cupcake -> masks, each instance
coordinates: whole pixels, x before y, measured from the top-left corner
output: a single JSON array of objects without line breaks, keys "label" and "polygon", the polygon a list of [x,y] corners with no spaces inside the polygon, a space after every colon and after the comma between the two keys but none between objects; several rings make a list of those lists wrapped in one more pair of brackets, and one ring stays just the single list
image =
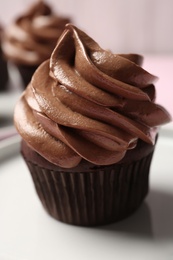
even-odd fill
[{"label": "cupcake", "polygon": [[6,91],[7,89],[7,85],[9,77],[8,76],[8,72],[7,63],[2,52],[1,43],[3,30],[1,26],[0,28],[0,68],[1,72],[0,81],[0,91]]},{"label": "cupcake", "polygon": [[16,66],[18,69],[20,74],[25,88],[31,79],[32,76],[37,67],[45,60],[49,58],[56,44],[59,37],[63,31],[66,23],[71,21],[67,18],[59,16],[53,12],[49,6],[43,1],[37,1],[27,12],[16,19],[13,24],[10,25],[6,28],[3,39],[3,51],[6,57],[6,59]]},{"label": "cupcake", "polygon": [[14,112],[14,121],[17,129],[22,138],[21,152],[31,174],[36,191],[45,210],[54,218],[60,221],[74,225],[89,226],[102,225],[122,220],[134,212],[141,204],[148,192],[149,182],[149,171],[160,125],[168,123],[171,119],[167,111],[155,102],[155,90],[154,83],[157,77],[144,70],[141,66],[143,58],[136,54],[124,54],[116,55],[103,49],[91,38],[72,24],[68,24],[60,38],[50,58],[42,63],[35,72],[31,81],[17,103]]}]

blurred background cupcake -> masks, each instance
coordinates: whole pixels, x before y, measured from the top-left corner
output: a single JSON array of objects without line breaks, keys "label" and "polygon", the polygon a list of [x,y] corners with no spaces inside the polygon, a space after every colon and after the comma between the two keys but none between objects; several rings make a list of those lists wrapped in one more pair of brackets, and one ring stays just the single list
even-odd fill
[{"label": "blurred background cupcake", "polygon": [[43,1],[38,1],[30,6],[28,11],[14,19],[14,21],[6,27],[3,36],[2,45],[2,49],[5,56],[8,61],[17,68],[21,77],[23,84],[24,89],[29,82],[34,72],[39,65],[45,60],[49,58],[51,53],[54,48],[59,37],[64,29],[65,24],[71,22],[71,18],[59,16],[53,12],[51,7]]},{"label": "blurred background cupcake", "polygon": [[2,52],[1,44],[2,34],[3,30],[1,25],[0,27],[0,72],[1,70],[0,77],[0,90],[1,92],[6,90],[7,89],[8,81],[8,72],[7,63]]}]

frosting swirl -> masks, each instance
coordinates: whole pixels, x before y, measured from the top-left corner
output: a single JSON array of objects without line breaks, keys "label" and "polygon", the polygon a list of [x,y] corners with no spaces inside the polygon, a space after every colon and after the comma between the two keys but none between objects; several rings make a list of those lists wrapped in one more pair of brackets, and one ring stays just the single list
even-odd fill
[{"label": "frosting swirl", "polygon": [[58,39],[62,33],[64,29],[66,23],[70,22],[70,20],[66,18],[54,14],[50,7],[42,1],[38,1],[37,3],[32,6],[25,14],[17,18],[14,23],[7,27],[4,34],[3,41],[3,51],[8,59],[11,60],[17,64],[34,65],[38,65],[45,60],[49,58],[53,50],[56,45]]},{"label": "frosting swirl", "polygon": [[135,54],[124,54],[116,55],[102,49],[96,42],[83,32],[71,24],[67,24],[65,29],[56,46],[50,58],[40,65],[33,76],[30,83],[17,104],[15,110],[14,118],[16,127],[23,138],[32,148],[49,161],[64,168],[69,168],[77,166],[82,158],[97,165],[109,165],[120,161],[125,155],[127,150],[135,148],[139,138],[147,143],[154,144],[156,131],[157,126],[164,124],[170,121],[170,116],[164,108],[159,105],[155,104],[155,88],[153,84],[157,78],[146,71],[140,66],[142,62],[142,56]]}]

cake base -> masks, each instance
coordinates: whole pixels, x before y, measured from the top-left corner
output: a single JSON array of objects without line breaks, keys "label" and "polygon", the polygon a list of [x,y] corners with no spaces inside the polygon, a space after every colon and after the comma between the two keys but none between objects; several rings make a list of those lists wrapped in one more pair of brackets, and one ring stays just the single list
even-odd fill
[{"label": "cake base", "polygon": [[83,161],[76,167],[69,169],[62,168],[52,164],[47,161],[37,153],[30,148],[23,140],[22,143],[22,154],[31,174],[36,191],[42,204],[48,213],[54,218],[60,221],[70,224],[84,226],[94,226],[103,225],[119,221],[131,215],[141,204],[148,192],[149,184],[149,170],[155,146],[139,142],[138,146],[133,151],[129,151],[125,157],[118,163],[108,166],[97,166],[87,162]]}]

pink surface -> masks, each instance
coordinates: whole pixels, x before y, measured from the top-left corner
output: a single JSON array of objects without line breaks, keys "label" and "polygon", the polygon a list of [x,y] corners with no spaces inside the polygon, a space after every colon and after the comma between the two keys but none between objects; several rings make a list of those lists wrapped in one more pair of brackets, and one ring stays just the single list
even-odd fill
[{"label": "pink surface", "polygon": [[159,77],[159,80],[155,83],[157,94],[157,103],[164,106],[168,111],[171,115],[173,118],[173,55],[171,56],[161,56],[155,55],[157,56],[151,55],[153,56],[143,56],[145,57],[143,66],[146,70],[155,75]]}]

